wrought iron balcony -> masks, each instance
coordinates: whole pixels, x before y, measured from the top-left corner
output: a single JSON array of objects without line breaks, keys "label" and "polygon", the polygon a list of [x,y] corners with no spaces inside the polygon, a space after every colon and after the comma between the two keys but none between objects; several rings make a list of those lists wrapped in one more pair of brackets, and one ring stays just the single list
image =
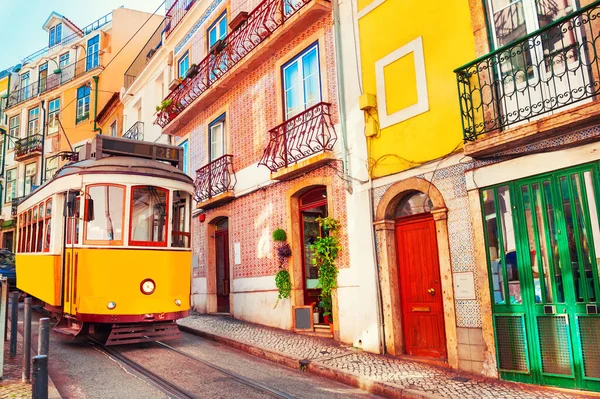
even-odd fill
[{"label": "wrought iron balcony", "polygon": [[143,141],[144,139],[144,123],[140,121],[138,121],[132,126],[128,129],[128,130],[122,137],[127,139]]},{"label": "wrought iron balcony", "polygon": [[206,208],[209,204],[214,206],[217,203],[210,200],[216,199],[223,194],[230,193],[232,198],[236,180],[235,173],[233,167],[233,155],[224,155],[198,169],[196,173],[194,197],[199,207]]},{"label": "wrought iron balcony", "polygon": [[248,18],[212,48],[209,54],[198,64],[194,76],[184,79],[163,101],[169,105],[157,115],[156,123],[162,127],[166,126],[212,86],[263,43],[279,28],[308,4],[318,0],[263,0],[252,12],[248,14]]},{"label": "wrought iron balcony", "polygon": [[100,63],[100,52],[96,52],[85,57],[71,64],[55,70],[45,78],[30,84],[10,93],[7,100],[7,109],[14,106],[37,96],[55,89],[60,86],[71,81],[80,76],[101,66]]},{"label": "wrought iron balcony", "polygon": [[166,14],[166,17],[168,21],[165,28],[166,36],[167,38],[179,24],[190,9],[195,4],[196,0],[176,0]]},{"label": "wrought iron balcony", "polygon": [[259,163],[274,172],[287,167],[299,161],[324,151],[332,151],[337,140],[337,136],[332,123],[330,111],[331,103],[321,102],[277,126],[269,131],[270,140]]},{"label": "wrought iron balcony", "polygon": [[482,134],[503,129],[521,122],[544,116],[565,107],[581,104],[600,93],[600,64],[596,44],[600,39],[600,2],[596,2],[562,18],[529,35],[475,60],[455,70],[457,76],[460,105],[465,141],[474,141]]},{"label": "wrought iron balcony", "polygon": [[43,147],[43,138],[41,134],[34,134],[15,141],[15,160],[21,160],[27,158],[31,156],[40,155],[42,151]]}]

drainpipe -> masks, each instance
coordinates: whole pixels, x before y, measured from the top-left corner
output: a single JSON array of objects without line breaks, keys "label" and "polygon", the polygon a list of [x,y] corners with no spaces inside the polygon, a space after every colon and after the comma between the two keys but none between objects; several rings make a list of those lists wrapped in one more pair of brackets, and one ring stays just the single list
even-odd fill
[{"label": "drainpipe", "polygon": [[[2,154],[2,162],[0,172],[0,178],[4,178],[6,150],[7,142],[10,138],[8,133],[10,132],[8,131],[4,131],[4,136]],[[6,98],[6,102],[4,110],[4,114],[6,110],[6,106],[8,105],[8,99],[10,95],[11,84],[12,72],[8,74],[8,84]],[[9,119],[7,117],[7,122],[10,123]],[[1,213],[1,206],[0,208],[0,215]]]},{"label": "drainpipe", "polygon": [[341,38],[340,13],[339,10],[338,0],[334,0],[333,3],[334,29],[334,37],[336,61],[336,69],[338,80],[338,95],[339,107],[340,123],[342,135],[342,150],[343,172],[344,180],[346,191],[350,194],[352,194],[353,190],[348,177],[348,155],[347,151],[348,147],[347,142],[346,113],[345,94],[344,77]]},{"label": "drainpipe", "polygon": [[45,179],[46,171],[44,159],[44,154],[46,131],[46,115],[45,100],[41,100],[42,116],[42,136],[41,143],[42,141],[41,154],[41,165],[40,165],[42,173],[40,175],[40,187],[44,183]]},{"label": "drainpipe", "polygon": [[94,97],[95,95],[94,104],[94,127],[93,131],[95,132],[99,132],[100,135],[102,135],[102,130],[101,128],[97,126],[97,120],[96,122],[97,117],[98,97],[99,77],[100,76],[94,76],[93,78],[95,85],[95,92]]},{"label": "drainpipe", "polygon": [[3,145],[2,150],[2,162],[0,168],[0,177],[4,177],[5,166],[6,148],[6,141],[10,139],[8,134],[6,130],[2,129],[0,129],[0,134],[4,135]]}]

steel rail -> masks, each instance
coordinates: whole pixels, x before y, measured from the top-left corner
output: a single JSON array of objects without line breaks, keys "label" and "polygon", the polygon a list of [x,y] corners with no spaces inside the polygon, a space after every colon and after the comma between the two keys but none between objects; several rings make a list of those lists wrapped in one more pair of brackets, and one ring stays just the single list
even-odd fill
[{"label": "steel rail", "polygon": [[194,360],[202,364],[229,376],[230,377],[243,384],[253,388],[267,393],[277,398],[286,399],[295,399],[295,397],[277,389],[268,386],[223,368],[212,363],[194,356],[190,354],[170,346],[160,341],[154,341],[155,344],[192,360]]},{"label": "steel rail", "polygon": [[168,397],[178,399],[198,399],[200,398],[159,376],[133,360],[125,356],[113,348],[105,345],[92,337],[88,337],[89,341],[106,353],[134,371],[146,379],[156,388],[167,395]]}]

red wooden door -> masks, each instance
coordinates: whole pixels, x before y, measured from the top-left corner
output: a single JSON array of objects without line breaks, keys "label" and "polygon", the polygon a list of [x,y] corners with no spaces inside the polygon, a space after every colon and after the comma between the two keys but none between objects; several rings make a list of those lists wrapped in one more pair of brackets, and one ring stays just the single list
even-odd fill
[{"label": "red wooden door", "polygon": [[230,303],[229,298],[230,288],[229,265],[228,230],[219,230],[215,232],[216,273],[217,281],[217,312],[228,313],[230,312]]},{"label": "red wooden door", "polygon": [[396,222],[396,243],[399,272],[403,322],[403,329],[405,344],[405,351],[408,355],[446,359],[446,349],[444,320],[435,223],[430,213],[416,218],[400,219]]}]

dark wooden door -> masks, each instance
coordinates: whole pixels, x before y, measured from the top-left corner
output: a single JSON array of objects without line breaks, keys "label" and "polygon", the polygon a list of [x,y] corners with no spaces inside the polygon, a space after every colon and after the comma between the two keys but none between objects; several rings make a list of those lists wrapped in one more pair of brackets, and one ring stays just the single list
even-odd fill
[{"label": "dark wooden door", "polygon": [[429,213],[415,218],[399,219],[396,223],[396,243],[399,272],[403,322],[402,321],[406,354],[416,356],[446,359],[446,349],[444,321],[435,222]]},{"label": "dark wooden door", "polygon": [[229,264],[228,230],[220,230],[215,233],[216,274],[217,280],[217,312],[230,313],[230,303],[229,299],[230,287]]}]

